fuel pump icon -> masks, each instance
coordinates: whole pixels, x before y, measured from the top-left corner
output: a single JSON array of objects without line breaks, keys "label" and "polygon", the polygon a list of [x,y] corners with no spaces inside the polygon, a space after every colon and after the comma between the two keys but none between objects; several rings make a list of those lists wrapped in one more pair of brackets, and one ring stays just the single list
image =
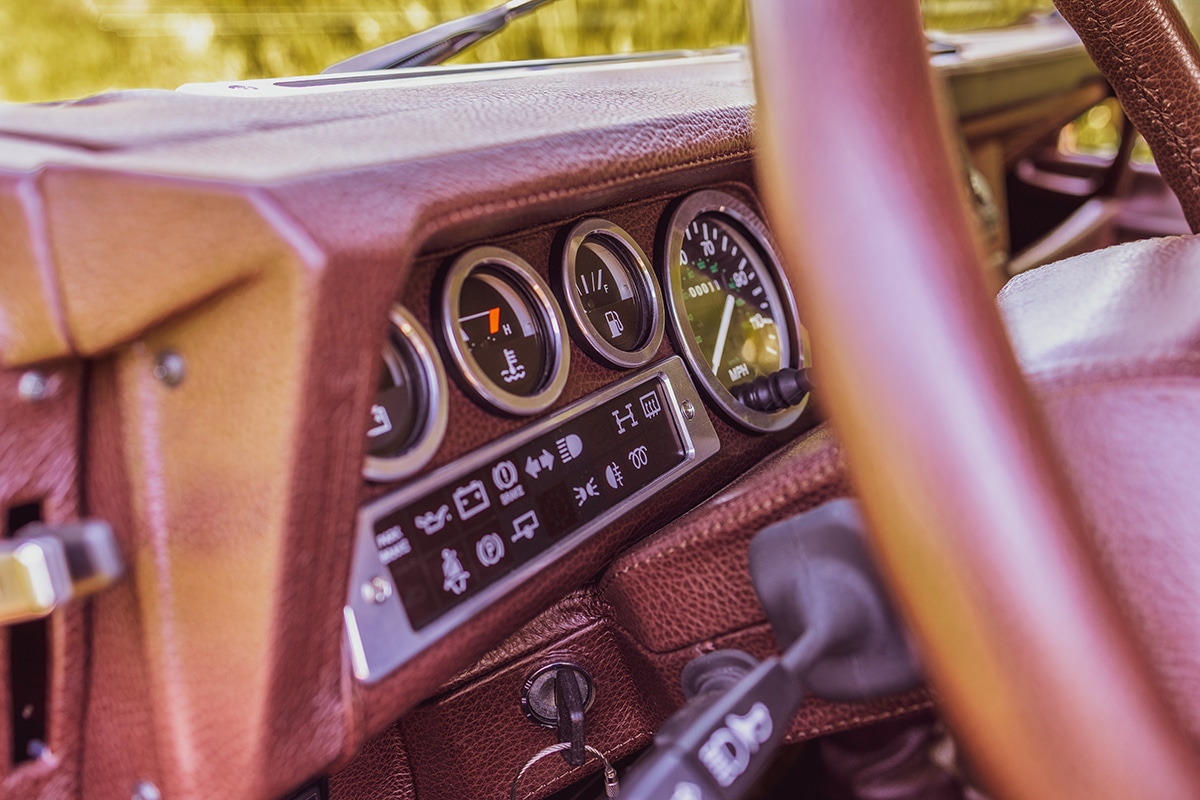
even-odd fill
[{"label": "fuel pump icon", "polygon": [[610,338],[617,338],[624,330],[624,326],[617,312],[611,310],[605,312],[604,317],[610,329]]}]

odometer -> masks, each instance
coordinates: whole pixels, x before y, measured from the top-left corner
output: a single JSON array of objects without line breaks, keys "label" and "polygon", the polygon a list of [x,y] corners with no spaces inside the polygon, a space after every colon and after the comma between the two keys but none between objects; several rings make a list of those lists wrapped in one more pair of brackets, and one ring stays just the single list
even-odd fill
[{"label": "odometer", "polygon": [[777,258],[760,219],[746,204],[723,192],[705,191],[688,196],[675,210],[670,221],[664,260],[675,338],[699,380],[718,407],[739,424],[756,431],[777,430],[795,421],[804,405],[768,414],[749,409],[732,395],[730,388],[789,367],[807,367],[807,358],[795,308],[786,285],[781,282]]}]

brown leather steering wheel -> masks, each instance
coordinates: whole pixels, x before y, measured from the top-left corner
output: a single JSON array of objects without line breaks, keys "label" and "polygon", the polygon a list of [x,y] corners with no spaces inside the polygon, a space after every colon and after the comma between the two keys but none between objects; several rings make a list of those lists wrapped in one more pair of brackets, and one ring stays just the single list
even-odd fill
[{"label": "brown leather steering wheel", "polygon": [[924,654],[927,672],[946,716],[990,791],[1000,797],[1109,798],[1200,797],[1196,752],[1163,699],[1089,548],[1081,512],[1006,337],[973,235],[956,154],[930,73],[916,0],[756,0],[752,10],[763,188],[815,348],[816,371],[871,526],[876,554]]}]

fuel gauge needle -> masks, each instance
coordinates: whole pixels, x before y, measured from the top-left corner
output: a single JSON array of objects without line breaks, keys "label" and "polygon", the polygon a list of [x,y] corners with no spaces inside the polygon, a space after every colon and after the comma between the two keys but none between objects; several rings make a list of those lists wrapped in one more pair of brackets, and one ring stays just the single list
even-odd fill
[{"label": "fuel gauge needle", "polygon": [[735,303],[735,299],[733,295],[727,295],[719,328],[713,356],[712,367],[713,374],[716,375],[721,361],[725,345]]}]

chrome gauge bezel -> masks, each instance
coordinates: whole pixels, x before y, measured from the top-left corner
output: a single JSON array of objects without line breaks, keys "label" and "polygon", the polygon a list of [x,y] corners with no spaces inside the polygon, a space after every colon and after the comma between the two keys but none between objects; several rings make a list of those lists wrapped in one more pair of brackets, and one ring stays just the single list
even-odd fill
[{"label": "chrome gauge bezel", "polygon": [[[579,222],[567,233],[560,260],[558,276],[561,295],[570,313],[573,331],[578,334],[580,345],[592,356],[602,363],[619,368],[635,368],[647,363],[658,353],[665,330],[665,318],[662,294],[648,257],[635,240],[619,226],[601,218],[589,218]],[[588,239],[601,239],[630,272],[640,296],[637,300],[650,316],[649,332],[641,345],[634,351],[624,351],[614,346],[593,326],[576,289],[577,274],[576,258],[580,248]]]},{"label": "chrome gauge bezel", "polygon": [[662,265],[664,290],[671,323],[672,338],[704,392],[725,419],[750,432],[767,433],[782,430],[796,423],[808,405],[808,396],[797,406],[777,412],[767,413],[748,408],[714,377],[696,341],[683,300],[681,266],[678,256],[683,244],[686,227],[697,217],[706,213],[719,213],[728,217],[753,246],[773,282],[784,312],[788,345],[788,366],[802,368],[812,363],[806,334],[801,324],[791,288],[781,272],[781,261],[765,224],[754,210],[737,198],[720,190],[702,190],[689,195],[679,202],[670,213],[663,243]]},{"label": "chrome gauge bezel", "polygon": [[[439,314],[443,343],[465,388],[482,403],[502,412],[518,416],[530,416],[546,410],[561,396],[567,382],[570,354],[565,334],[566,322],[547,282],[524,260],[512,252],[493,246],[480,246],[468,250],[455,259],[445,274],[441,288]],[[539,390],[534,394],[526,396],[511,393],[491,379],[479,366],[458,334],[458,311],[464,283],[473,272],[482,267],[487,267],[504,275],[530,301],[546,335],[547,365]]]},{"label": "chrome gauge bezel", "polygon": [[424,418],[418,421],[419,431],[415,437],[415,444],[395,456],[376,456],[369,453],[365,456],[362,472],[365,479],[376,482],[396,481],[414,475],[431,460],[443,441],[448,422],[448,388],[447,377],[430,336],[407,309],[395,304],[389,312],[390,331],[385,346],[384,358],[401,358],[400,354],[385,352],[394,348],[392,335],[398,335],[398,342],[412,349],[411,361],[417,365],[426,398]]}]

